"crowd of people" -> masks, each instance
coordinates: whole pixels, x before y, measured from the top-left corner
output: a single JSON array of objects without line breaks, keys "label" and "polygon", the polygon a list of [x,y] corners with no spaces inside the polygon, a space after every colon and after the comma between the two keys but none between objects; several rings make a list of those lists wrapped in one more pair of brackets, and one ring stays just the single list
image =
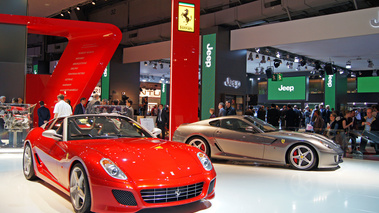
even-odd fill
[{"label": "crowd of people", "polygon": [[[356,154],[366,154],[367,152],[366,147],[369,140],[372,140],[376,154],[379,154],[379,119],[378,106],[374,105],[368,108],[359,108],[348,110],[341,112],[330,109],[330,106],[321,104],[317,105],[312,109],[307,105],[304,110],[299,109],[295,104],[293,107],[289,104],[279,108],[280,107],[272,103],[271,108],[260,107],[257,112],[257,117],[262,120],[266,121],[272,125],[281,129],[296,131],[303,127],[306,131],[324,135],[341,145],[342,148],[346,153],[348,149],[348,142],[351,141],[351,153]],[[357,138],[361,138],[359,150],[357,148]]]}]

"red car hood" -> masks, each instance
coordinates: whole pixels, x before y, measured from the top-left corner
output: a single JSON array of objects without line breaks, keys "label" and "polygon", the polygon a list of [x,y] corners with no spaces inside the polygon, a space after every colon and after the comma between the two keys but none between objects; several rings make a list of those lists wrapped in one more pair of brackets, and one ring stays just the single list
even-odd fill
[{"label": "red car hood", "polygon": [[164,180],[188,177],[192,175],[201,174],[204,170],[196,155],[196,151],[193,151],[193,147],[181,143],[164,141],[159,139],[141,139],[120,138],[116,139],[109,139],[93,142],[89,145],[88,143],[86,146],[92,148],[111,160],[130,178],[135,181],[153,180]]}]

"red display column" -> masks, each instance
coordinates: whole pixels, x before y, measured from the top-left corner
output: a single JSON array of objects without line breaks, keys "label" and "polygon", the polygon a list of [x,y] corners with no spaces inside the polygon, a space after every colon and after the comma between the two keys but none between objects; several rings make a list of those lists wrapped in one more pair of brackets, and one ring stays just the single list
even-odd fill
[{"label": "red display column", "polygon": [[200,0],[188,0],[184,1],[172,0],[171,31],[171,71],[170,94],[170,141],[176,129],[183,123],[189,123],[198,121],[198,89],[199,81],[198,77],[199,65],[199,32],[200,10]]}]

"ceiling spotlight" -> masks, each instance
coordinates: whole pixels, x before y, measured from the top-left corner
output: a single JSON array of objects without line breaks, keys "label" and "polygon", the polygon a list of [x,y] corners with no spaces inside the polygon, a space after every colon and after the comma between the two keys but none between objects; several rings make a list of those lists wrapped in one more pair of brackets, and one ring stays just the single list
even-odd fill
[{"label": "ceiling spotlight", "polygon": [[162,75],[161,80],[162,81],[166,80],[165,79],[164,75]]},{"label": "ceiling spotlight", "polygon": [[356,75],[353,71],[351,74],[352,79],[353,78],[357,77],[356,76]]},{"label": "ceiling spotlight", "polygon": [[80,10],[80,7],[78,6],[77,5],[76,10]]},{"label": "ceiling spotlight", "polygon": [[282,62],[282,61],[278,59],[274,59],[274,67],[277,68],[279,67]]},{"label": "ceiling spotlight", "polygon": [[306,64],[306,59],[303,57],[300,61],[300,65],[303,66],[307,65]]},{"label": "ceiling spotlight", "polygon": [[256,59],[259,59],[259,54],[256,54]]},{"label": "ceiling spotlight", "polygon": [[297,57],[295,57],[294,60],[295,63],[298,63],[299,62],[299,58]]},{"label": "ceiling spotlight", "polygon": [[71,14],[71,10],[70,9],[66,12],[69,14]]},{"label": "ceiling spotlight", "polygon": [[161,62],[160,67],[162,70],[163,68],[163,64]]},{"label": "ceiling spotlight", "polygon": [[368,59],[368,68],[373,68],[374,66],[374,65],[371,59]]},{"label": "ceiling spotlight", "polygon": [[144,65],[145,66],[149,65],[148,64],[145,60]]},{"label": "ceiling spotlight", "polygon": [[269,58],[268,56],[267,61],[271,61],[270,56]]},{"label": "ceiling spotlight", "polygon": [[261,48],[255,48],[256,53],[259,53],[260,49]]},{"label": "ceiling spotlight", "polygon": [[155,64],[157,63],[153,64],[153,69],[157,69],[157,64]]},{"label": "ceiling spotlight", "polygon": [[280,58],[280,56],[281,56],[279,52],[276,53],[276,58]]},{"label": "ceiling spotlight", "polygon": [[63,17],[64,15],[62,11],[60,15],[61,16]]},{"label": "ceiling spotlight", "polygon": [[377,76],[377,70],[375,70],[372,72],[372,76]]},{"label": "ceiling spotlight", "polygon": [[92,1],[92,5],[95,5],[97,3],[94,1]]},{"label": "ceiling spotlight", "polygon": [[346,66],[344,66],[348,69],[352,68],[350,59],[349,61],[346,62]]},{"label": "ceiling spotlight", "polygon": [[286,64],[287,68],[290,68],[290,65],[288,61]]},{"label": "ceiling spotlight", "polygon": [[248,61],[249,60],[253,61],[253,55],[251,51],[248,57]]},{"label": "ceiling spotlight", "polygon": [[255,69],[256,74],[258,75],[259,73],[259,68],[257,66]]},{"label": "ceiling spotlight", "polygon": [[315,69],[318,70],[321,68],[320,62],[318,61],[316,61],[315,64]]},{"label": "ceiling spotlight", "polygon": [[289,69],[293,69],[293,64],[292,61],[289,65]]},{"label": "ceiling spotlight", "polygon": [[265,56],[262,56],[262,59],[260,63],[266,63]]}]

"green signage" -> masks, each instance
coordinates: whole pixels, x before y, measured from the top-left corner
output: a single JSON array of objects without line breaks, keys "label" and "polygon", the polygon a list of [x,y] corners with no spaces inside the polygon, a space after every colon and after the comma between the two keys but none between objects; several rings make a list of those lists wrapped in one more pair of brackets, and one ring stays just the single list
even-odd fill
[{"label": "green signage", "polygon": [[379,93],[379,86],[378,88],[379,80],[379,76],[375,76],[377,77],[358,77],[357,80],[357,92],[360,93]]},{"label": "green signage", "polygon": [[38,74],[38,64],[34,65],[33,66],[33,74]]},{"label": "green signage", "polygon": [[166,105],[167,103],[167,84],[163,83],[161,85],[161,103],[162,105]]},{"label": "green signage", "polygon": [[305,100],[306,96],[306,78],[305,76],[301,76],[299,77],[290,77],[282,78],[281,77],[282,81],[272,81],[272,79],[268,79],[268,100]]},{"label": "green signage", "polygon": [[216,65],[216,34],[210,34],[208,35],[204,35],[202,41],[202,73],[201,78],[202,82],[201,97],[201,120],[207,119],[211,116],[209,112],[210,108],[215,108],[215,81],[216,73],[215,69]]},{"label": "green signage", "polygon": [[336,86],[335,88],[336,80],[335,81],[336,76],[335,73],[334,75],[326,75],[325,78],[324,82],[325,84],[325,93],[324,91],[325,97],[325,105],[330,105],[330,108],[336,108]]},{"label": "green signage", "polygon": [[108,64],[104,71],[104,72],[101,79],[101,98],[104,99],[108,99],[109,101],[109,97],[110,83],[109,84],[110,78],[109,76],[110,72],[110,64]]}]

